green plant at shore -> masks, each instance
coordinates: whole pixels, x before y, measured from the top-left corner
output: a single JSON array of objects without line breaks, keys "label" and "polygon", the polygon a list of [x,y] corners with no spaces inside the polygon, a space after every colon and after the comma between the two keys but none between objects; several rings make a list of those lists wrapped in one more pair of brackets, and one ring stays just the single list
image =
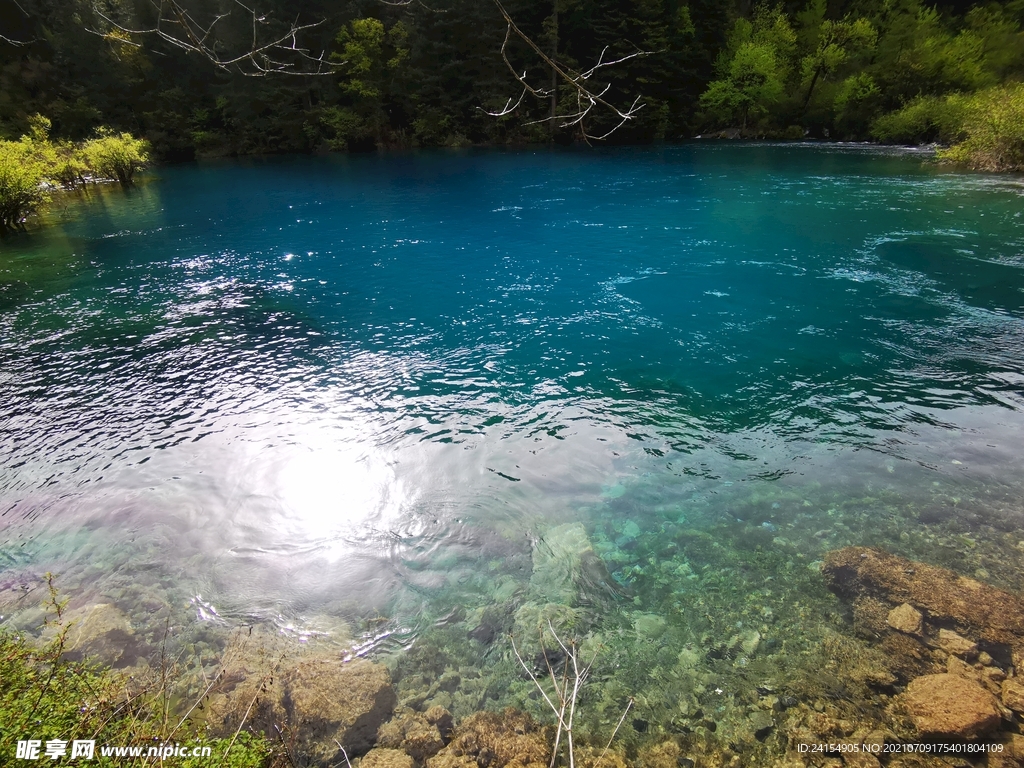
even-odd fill
[{"label": "green plant at shore", "polygon": [[[195,706],[182,717],[175,717],[166,704],[171,700],[168,675],[152,675],[152,679],[142,680],[86,662],[68,659],[69,633],[74,623],[66,619],[67,600],[60,597],[51,574],[47,574],[48,590],[46,632],[52,638],[39,645],[22,636],[0,628],[0,717],[3,739],[0,743],[0,765],[15,762],[17,740],[61,741],[69,754],[75,740],[95,742],[94,758],[88,763],[99,766],[132,766],[152,763],[148,748],[165,744],[211,747],[210,756],[166,757],[161,763],[191,768],[213,765],[235,768],[262,768],[271,764],[276,752],[266,739],[241,730],[232,738],[209,738],[200,724],[190,718]],[[109,756],[101,754],[101,745],[142,748],[138,756]]]},{"label": "green plant at shore", "polygon": [[86,180],[116,180],[124,187],[132,185],[136,173],[150,162],[149,143],[126,133],[115,134],[106,129],[100,129],[96,138],[78,144],[67,141],[52,141],[50,137],[51,121],[42,115],[34,115],[29,121],[29,132],[16,141],[0,141],[0,235],[23,228],[25,219],[46,202],[50,188],[72,189],[84,185]]},{"label": "green plant at shore", "polygon": [[1024,84],[992,88],[975,95],[964,102],[962,108],[963,117],[959,132],[963,138],[951,147],[937,152],[940,160],[965,165],[977,170],[993,170],[1016,171],[1024,170]]},{"label": "green plant at shore", "polygon": [[25,218],[37,209],[47,198],[42,184],[46,171],[46,165],[36,157],[29,142],[22,141],[14,142],[0,142],[0,235],[22,227]]},{"label": "green plant at shore", "polygon": [[102,129],[98,137],[86,142],[82,147],[86,167],[106,178],[115,178],[124,186],[131,186],[136,172],[149,163],[149,152],[147,143],[143,140],[134,138],[130,133],[115,134]]},{"label": "green plant at shore", "polygon": [[950,146],[937,151],[938,160],[979,170],[994,171],[1011,171],[1024,169],[1024,84],[1018,83],[994,87],[969,95],[957,93],[942,97],[919,97],[896,112],[885,115],[874,122],[871,129],[875,138],[886,143],[903,143],[923,140],[936,141]]}]

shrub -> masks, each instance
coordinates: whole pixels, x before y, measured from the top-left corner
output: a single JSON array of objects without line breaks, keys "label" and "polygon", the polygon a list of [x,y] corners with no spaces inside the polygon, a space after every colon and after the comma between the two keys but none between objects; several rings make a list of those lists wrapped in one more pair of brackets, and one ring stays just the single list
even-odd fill
[{"label": "shrub", "polygon": [[912,101],[901,109],[878,118],[871,126],[871,133],[874,138],[884,143],[900,143],[915,144],[933,141],[950,142],[959,138],[963,123],[967,99],[958,93],[945,97],[920,97]]},{"label": "shrub", "polygon": [[13,229],[22,228],[24,219],[42,203],[46,196],[42,185],[46,172],[46,165],[33,150],[32,141],[23,140],[18,142],[0,141],[0,233],[7,233]]},{"label": "shrub", "polygon": [[124,186],[132,185],[135,173],[149,162],[149,147],[145,140],[135,138],[129,133],[116,134],[104,132],[99,136],[85,143],[82,149],[89,168],[105,178],[115,178]]},{"label": "shrub", "polygon": [[994,87],[978,93],[965,100],[959,133],[963,139],[947,149],[938,151],[939,160],[962,164],[977,170],[998,171],[1015,171],[1024,170],[1024,84],[1019,83],[1006,86]]}]

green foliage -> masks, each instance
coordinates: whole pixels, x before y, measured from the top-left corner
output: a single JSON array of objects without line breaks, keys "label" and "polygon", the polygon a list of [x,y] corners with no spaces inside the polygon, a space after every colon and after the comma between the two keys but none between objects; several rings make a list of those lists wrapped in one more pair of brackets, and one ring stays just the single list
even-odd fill
[{"label": "green foliage", "polygon": [[24,219],[38,207],[46,198],[42,185],[46,170],[46,164],[38,156],[31,141],[0,141],[0,233],[5,233],[23,226]]},{"label": "green foliage", "polygon": [[105,131],[96,138],[86,142],[82,148],[87,165],[103,177],[116,179],[125,187],[133,183],[135,173],[149,162],[149,148],[147,142],[137,139],[128,133],[114,134]]},{"label": "green foliage", "polygon": [[14,762],[15,738],[75,740],[96,738],[98,743],[125,744],[130,738],[139,711],[125,702],[120,680],[108,672],[80,663],[68,661],[63,657],[69,626],[62,618],[67,602],[60,600],[48,573],[50,590],[47,604],[52,616],[47,622],[54,634],[53,639],[40,647],[34,647],[22,637],[0,631],[0,722],[4,722],[4,732],[13,738],[5,740],[1,762]]},{"label": "green foliage", "polygon": [[901,109],[881,116],[871,125],[871,133],[874,138],[884,143],[917,143],[925,141],[938,141],[949,142],[959,134],[964,117],[965,98],[958,94],[948,97],[919,97]]},{"label": "green foliage", "polygon": [[709,122],[719,125],[727,125],[739,120],[745,130],[749,121],[762,121],[784,96],[790,61],[796,42],[796,35],[781,8],[770,9],[766,6],[759,6],[752,24],[741,18],[735,24],[727,45],[727,51],[719,60],[718,68],[721,76],[712,82],[701,98],[700,104]]},{"label": "green foliage", "polygon": [[964,138],[949,148],[938,153],[940,160],[965,165],[978,170],[1001,171],[1024,171],[1024,84],[1018,84],[991,88],[966,99],[960,98],[957,111],[961,118],[959,132]]},{"label": "green foliage", "polygon": [[751,127],[756,134],[783,135],[796,124],[815,135],[908,142],[959,140],[962,132],[965,103],[970,95],[1024,75],[1024,36],[1019,5],[990,3],[973,7],[958,17],[921,4],[921,0],[863,0],[857,3],[810,0],[789,20],[783,10],[757,6],[750,20],[738,18],[717,65],[717,75],[700,99],[707,127]]},{"label": "green foliage", "polygon": [[705,112],[716,124],[728,124],[739,119],[745,129],[751,118],[758,119],[768,115],[770,109],[784,94],[784,86],[776,53],[770,45],[746,42],[740,45],[729,64],[726,76],[712,82],[701,98],[701,105]]},{"label": "green foliage", "polygon": [[235,739],[223,738],[207,741],[202,745],[211,747],[210,757],[190,756],[183,759],[177,764],[182,768],[208,768],[212,765],[222,768],[258,768],[267,764],[273,753],[273,748],[265,739],[243,731]]}]

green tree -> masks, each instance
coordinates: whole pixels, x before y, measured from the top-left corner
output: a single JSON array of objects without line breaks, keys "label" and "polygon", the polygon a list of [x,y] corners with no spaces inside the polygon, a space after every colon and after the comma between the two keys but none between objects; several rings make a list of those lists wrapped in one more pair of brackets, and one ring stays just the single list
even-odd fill
[{"label": "green tree", "polygon": [[370,140],[378,146],[385,144],[389,124],[388,105],[392,87],[409,55],[407,29],[400,20],[387,31],[383,22],[375,18],[360,18],[352,21],[339,32],[335,41],[339,49],[330,58],[340,65],[339,89],[349,104],[326,109],[322,120],[333,132],[334,138],[328,142],[333,148],[341,149]]},{"label": "green tree", "polygon": [[806,111],[819,80],[836,72],[855,54],[872,49],[876,42],[877,34],[870,22],[865,17],[853,20],[847,19],[839,21],[822,20],[817,31],[814,48],[801,62],[802,80],[806,88],[806,94],[803,100],[802,111]]},{"label": "green tree", "polygon": [[788,19],[780,7],[759,6],[752,23],[742,19],[736,22],[726,48],[719,62],[719,77],[711,83],[700,99],[700,105],[712,123],[725,125],[739,121],[745,130],[751,121],[761,122],[769,116],[785,95],[796,43],[796,36]]}]

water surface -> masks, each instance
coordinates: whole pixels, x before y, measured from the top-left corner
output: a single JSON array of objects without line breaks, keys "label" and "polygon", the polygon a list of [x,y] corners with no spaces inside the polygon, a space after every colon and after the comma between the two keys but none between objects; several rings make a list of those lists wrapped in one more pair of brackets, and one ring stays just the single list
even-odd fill
[{"label": "water surface", "polygon": [[[664,617],[679,643],[701,643],[739,622],[782,636],[789,620],[813,642],[817,632],[800,605],[833,610],[813,567],[825,551],[849,544],[877,544],[1015,589],[1022,587],[1018,541],[1024,480],[1024,227],[1021,179],[940,172],[916,154],[851,146],[703,144],[664,149],[579,151],[471,151],[223,162],[157,169],[135,191],[99,195],[54,217],[54,225],[3,243],[0,261],[0,566],[11,589],[48,569],[79,599],[114,602],[135,615],[189,607],[194,622],[253,623],[327,632],[336,616],[350,622],[368,649],[409,648],[456,607],[470,626],[488,605],[526,600],[536,546],[556,526],[582,522],[613,583],[581,586],[605,594],[600,621],[631,627],[639,614]],[[387,620],[385,633],[358,623],[373,615]]]}]

